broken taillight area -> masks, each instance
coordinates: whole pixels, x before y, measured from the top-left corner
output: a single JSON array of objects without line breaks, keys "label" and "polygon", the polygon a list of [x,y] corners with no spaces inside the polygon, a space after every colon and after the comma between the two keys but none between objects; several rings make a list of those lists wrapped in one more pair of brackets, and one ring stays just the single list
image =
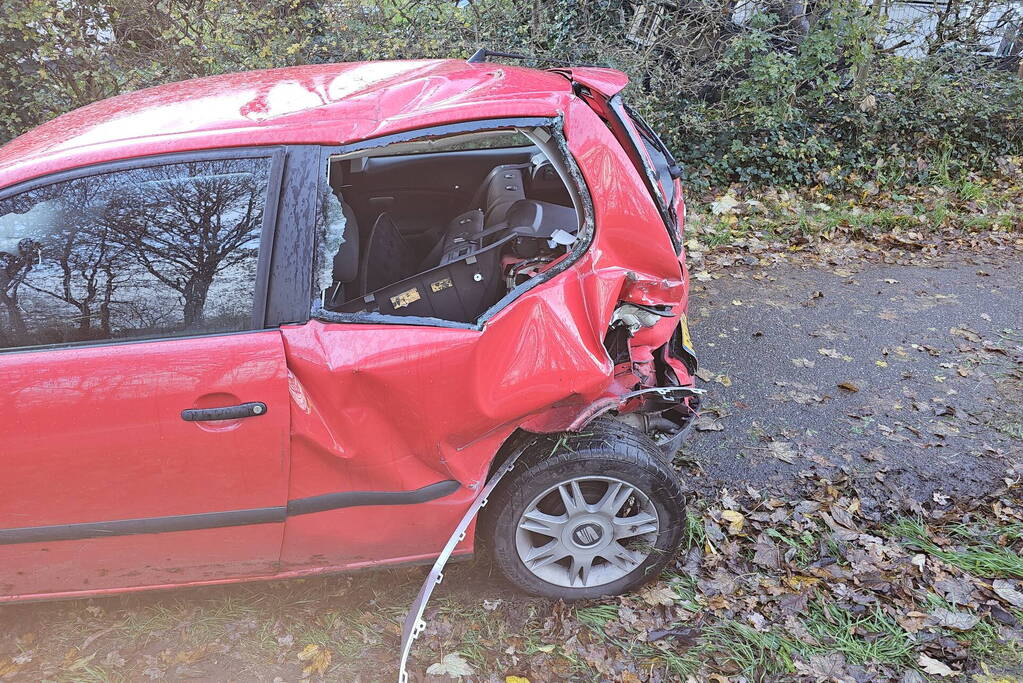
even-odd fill
[{"label": "broken taillight area", "polygon": [[[678,316],[669,304],[651,305],[622,301],[616,309],[604,340],[604,345],[614,365],[614,385],[627,390],[621,396],[616,412],[618,419],[644,431],[668,454],[674,454],[695,423],[703,390],[695,388],[693,379],[697,369],[697,360],[690,346],[686,315]],[[662,339],[665,326],[673,326],[668,341],[655,347],[656,339]]]}]

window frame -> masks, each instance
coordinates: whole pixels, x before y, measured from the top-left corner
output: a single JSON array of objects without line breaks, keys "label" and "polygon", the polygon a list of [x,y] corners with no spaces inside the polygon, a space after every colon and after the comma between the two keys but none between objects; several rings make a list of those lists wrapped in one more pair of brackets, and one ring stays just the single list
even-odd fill
[{"label": "window frame", "polygon": [[[640,126],[632,117],[620,94],[616,94],[608,102],[608,109],[616,124],[624,133],[635,157],[639,160],[641,168],[637,168],[666,227],[669,237],[677,255],[682,254],[682,244],[679,234],[679,225],[674,206],[668,204],[664,191],[661,187],[657,172],[649,158],[640,130]],[[674,158],[668,154],[669,161]],[[654,134],[655,141],[660,139]]]},{"label": "window frame", "polygon": [[168,336],[114,338],[0,348],[0,355],[51,350],[191,339],[195,338],[249,333],[265,329],[267,315],[268,295],[274,238],[278,228],[278,211],[280,206],[283,175],[287,149],[281,146],[212,148],[188,152],[161,154],[108,161],[56,172],[28,180],[0,189],[0,202],[22,193],[73,180],[138,169],[189,163],[237,159],[265,158],[270,162],[259,249],[252,302],[252,315],[249,327],[243,330],[199,332]]},{"label": "window frame", "polygon": [[[325,310],[314,288],[314,268],[316,253],[320,246],[314,225],[310,225],[312,247],[309,262],[308,289],[311,305],[307,303],[308,319],[334,324],[384,324],[400,326],[419,326],[473,330],[481,331],[492,318],[528,291],[550,280],[574,265],[588,250],[594,238],[595,222],[592,198],[579,164],[571,152],[564,129],[564,116],[510,117],[486,119],[477,119],[457,123],[433,125],[334,147],[322,147],[317,171],[319,175],[317,198],[328,181],[329,164],[332,159],[366,150],[414,140],[425,137],[444,137],[461,133],[509,128],[542,128],[550,134],[549,144],[557,149],[559,159],[550,159],[555,166],[564,165],[564,180],[579,205],[574,207],[580,218],[578,238],[562,260],[543,273],[511,289],[472,323],[457,322],[438,318],[414,316],[399,316],[377,313],[339,313]],[[320,210],[317,202],[316,213]]]}]

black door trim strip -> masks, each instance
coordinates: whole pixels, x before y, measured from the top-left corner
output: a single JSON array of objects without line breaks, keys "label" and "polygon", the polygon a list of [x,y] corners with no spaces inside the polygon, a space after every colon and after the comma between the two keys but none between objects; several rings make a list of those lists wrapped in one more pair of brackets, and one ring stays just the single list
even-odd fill
[{"label": "black door trim strip", "polygon": [[286,515],[286,507],[270,507],[264,508],[121,520],[8,529],[0,529],[0,544],[14,544],[74,540],[115,536],[160,533],[282,522]]},{"label": "black door trim strip", "polygon": [[434,483],[422,488],[410,491],[389,492],[360,491],[332,493],[289,501],[287,508],[287,516],[310,514],[335,509],[359,506],[402,505],[425,503],[452,494],[460,488],[459,482],[452,480],[448,480]]},{"label": "black door trim strip", "polygon": [[146,518],[5,529],[0,529],[0,545],[64,541],[130,535],[164,533],[284,522],[287,517],[358,506],[405,505],[425,503],[451,494],[461,488],[457,481],[445,480],[412,491],[355,491],[326,494],[289,501],[286,507],[282,506]]}]

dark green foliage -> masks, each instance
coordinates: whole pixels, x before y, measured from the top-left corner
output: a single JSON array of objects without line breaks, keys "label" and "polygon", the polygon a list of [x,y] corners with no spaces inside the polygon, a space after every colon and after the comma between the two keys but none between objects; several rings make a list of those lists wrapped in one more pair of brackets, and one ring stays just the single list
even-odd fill
[{"label": "dark green foliage", "polygon": [[[604,63],[627,71],[633,80],[628,96],[677,152],[691,188],[725,184],[853,186],[870,181],[895,187],[934,178],[934,168],[953,174],[992,168],[997,157],[1023,154],[1023,81],[1013,71],[999,71],[959,46],[963,43],[948,26],[928,46],[930,55],[917,60],[894,56],[878,49],[886,29],[877,4],[822,0],[807,17],[784,15],[784,6],[800,4],[754,0],[742,2],[742,24],[729,20],[735,0],[698,0],[668,7],[656,29],[639,42],[627,38],[637,9],[626,0],[471,1],[429,0],[113,0],[7,0],[0,27],[0,143],[67,110],[125,91],[208,74],[302,63],[396,58],[465,57],[480,45],[561,59]],[[976,33],[976,24],[956,29]]]}]

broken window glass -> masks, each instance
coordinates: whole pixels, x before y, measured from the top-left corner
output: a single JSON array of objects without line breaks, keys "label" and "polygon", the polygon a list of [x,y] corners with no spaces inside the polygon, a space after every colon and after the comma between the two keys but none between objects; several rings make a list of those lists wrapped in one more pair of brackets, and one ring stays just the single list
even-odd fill
[{"label": "broken window glass", "polygon": [[573,194],[551,157],[551,135],[542,130],[508,129],[470,132],[446,137],[426,137],[332,157],[329,168],[329,188],[322,199],[319,222],[318,290],[323,310],[337,313],[412,316],[471,324],[518,285],[538,275],[571,248],[581,223]]}]

